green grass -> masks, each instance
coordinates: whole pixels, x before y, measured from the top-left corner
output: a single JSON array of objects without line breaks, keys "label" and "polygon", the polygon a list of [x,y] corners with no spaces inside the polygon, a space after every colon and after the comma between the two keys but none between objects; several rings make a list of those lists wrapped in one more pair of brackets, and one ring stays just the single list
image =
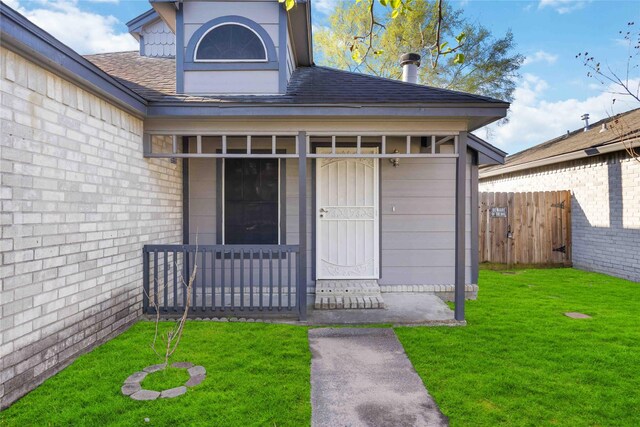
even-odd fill
[{"label": "green grass", "polygon": [[143,389],[150,390],[161,391],[177,387],[182,386],[188,381],[190,377],[186,369],[174,368],[170,367],[163,370],[152,373],[146,376],[141,385]]},{"label": "green grass", "polygon": [[[522,270],[509,272],[481,271],[479,300],[467,302],[467,328],[397,328],[396,332],[413,364],[438,404],[454,426],[640,426],[640,284],[593,273],[587,273],[572,269]],[[576,311],[592,315],[592,319],[579,320],[565,317],[563,312]]]},{"label": "green grass", "polygon": [[171,399],[161,399],[149,402],[138,402],[121,395],[120,388],[130,374],[152,364],[161,363],[148,347],[153,334],[153,322],[139,322],[119,337],[78,358],[75,362],[0,414],[0,426],[105,426],[302,426],[310,424],[310,358],[306,328],[286,325],[234,323],[190,322],[186,327],[182,341],[172,361],[185,361],[204,366],[207,371],[206,380],[198,386],[189,389],[186,395]]},{"label": "green grass", "polygon": [[[467,327],[419,327],[395,328],[398,335],[420,376],[453,426],[640,426],[640,284],[571,269],[519,270],[509,271],[481,271],[479,300],[467,302]],[[121,385],[129,374],[160,361],[148,347],[153,333],[153,323],[141,321],[124,334],[84,356],[0,414],[0,426],[243,426],[305,426],[310,424],[310,358],[306,327],[268,324],[189,322],[182,342],[172,361],[187,361],[207,368],[207,380],[177,399],[137,402],[119,394]],[[160,390],[185,382],[170,371],[146,378],[143,386]],[[562,313],[574,310],[594,316],[585,320],[569,319]]]}]

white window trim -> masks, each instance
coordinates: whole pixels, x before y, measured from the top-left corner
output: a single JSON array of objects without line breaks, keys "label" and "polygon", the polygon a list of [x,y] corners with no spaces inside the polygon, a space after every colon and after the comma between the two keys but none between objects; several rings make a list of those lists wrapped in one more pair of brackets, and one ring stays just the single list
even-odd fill
[{"label": "white window trim", "polygon": [[[226,224],[226,209],[225,211],[226,203],[225,191],[226,177],[225,169],[226,159],[222,159],[222,182],[221,186],[222,198],[222,207],[221,211],[222,217],[221,242],[222,245],[226,244],[226,238],[225,234]],[[281,210],[282,199],[281,188],[281,163],[282,159],[278,159],[278,169],[277,173],[278,179],[278,231],[277,238],[278,236],[277,244],[280,245],[281,243],[281,229],[282,225]],[[285,198],[284,203],[287,202]]]},{"label": "white window trim", "polygon": [[[269,62],[267,47],[262,38],[253,28],[241,23],[230,21],[218,24],[208,29],[199,39],[195,47],[193,60],[194,62],[209,63],[233,63],[242,62],[244,63]],[[260,41],[262,45],[265,57],[264,59],[197,59],[200,42],[213,30],[219,27],[229,25],[236,25],[244,27],[254,33]]]}]

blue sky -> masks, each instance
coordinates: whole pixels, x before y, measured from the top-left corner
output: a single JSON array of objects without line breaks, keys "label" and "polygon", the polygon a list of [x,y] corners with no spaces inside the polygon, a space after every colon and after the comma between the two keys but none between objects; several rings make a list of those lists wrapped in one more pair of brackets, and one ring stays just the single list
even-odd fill
[{"label": "blue sky", "polygon": [[557,1],[549,0],[545,2],[533,1],[477,1],[457,2],[464,10],[468,18],[486,26],[498,35],[506,32],[509,28],[513,31],[518,51],[526,56],[528,60],[521,70],[544,78],[551,85],[546,100],[555,101],[577,96],[589,92],[594,93],[595,89],[588,87],[589,80],[581,78],[586,75],[584,66],[574,57],[577,53],[586,50],[602,58],[622,58],[621,53],[625,50],[620,41],[618,30],[624,28],[628,20],[640,21],[640,1]]},{"label": "blue sky", "polygon": [[[586,70],[575,57],[576,53],[586,50],[610,64],[615,69],[622,69],[626,50],[618,33],[630,21],[636,21],[636,32],[640,25],[640,0],[603,1],[599,0],[565,0],[505,1],[460,0],[452,2],[463,10],[470,22],[479,22],[499,36],[509,29],[513,31],[518,51],[527,57],[521,73],[510,114],[509,123],[478,131],[477,134],[511,153],[580,127],[580,115],[590,113],[593,121],[640,105],[618,96],[612,108],[611,95],[606,93],[606,88],[586,76]],[[136,49],[136,43],[126,32],[126,22],[150,8],[147,0],[3,0],[56,37],[81,53],[88,53]],[[323,25],[338,0],[312,0],[314,25]],[[631,78],[640,84],[640,71],[637,67]]]}]

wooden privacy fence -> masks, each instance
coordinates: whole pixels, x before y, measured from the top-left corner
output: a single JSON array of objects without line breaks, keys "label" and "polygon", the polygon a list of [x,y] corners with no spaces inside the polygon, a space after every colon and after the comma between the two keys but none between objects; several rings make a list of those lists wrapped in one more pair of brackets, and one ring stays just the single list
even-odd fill
[{"label": "wooden privacy fence", "polygon": [[554,264],[571,265],[571,195],[569,191],[555,191],[553,192],[502,193],[484,192],[479,195],[479,262],[514,264]]}]

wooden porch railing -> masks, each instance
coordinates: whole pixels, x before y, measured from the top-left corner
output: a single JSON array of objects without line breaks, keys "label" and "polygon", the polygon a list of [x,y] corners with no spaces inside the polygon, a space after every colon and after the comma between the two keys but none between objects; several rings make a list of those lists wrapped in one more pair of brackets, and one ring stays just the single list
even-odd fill
[{"label": "wooden porch railing", "polygon": [[253,312],[276,312],[300,314],[305,292],[301,292],[299,276],[300,268],[300,251],[298,245],[145,245],[143,249],[143,309],[145,314],[156,314],[156,306],[163,315],[182,315],[187,299],[186,288],[196,260],[197,272],[191,295],[190,317],[216,314],[221,315],[246,311]]}]

